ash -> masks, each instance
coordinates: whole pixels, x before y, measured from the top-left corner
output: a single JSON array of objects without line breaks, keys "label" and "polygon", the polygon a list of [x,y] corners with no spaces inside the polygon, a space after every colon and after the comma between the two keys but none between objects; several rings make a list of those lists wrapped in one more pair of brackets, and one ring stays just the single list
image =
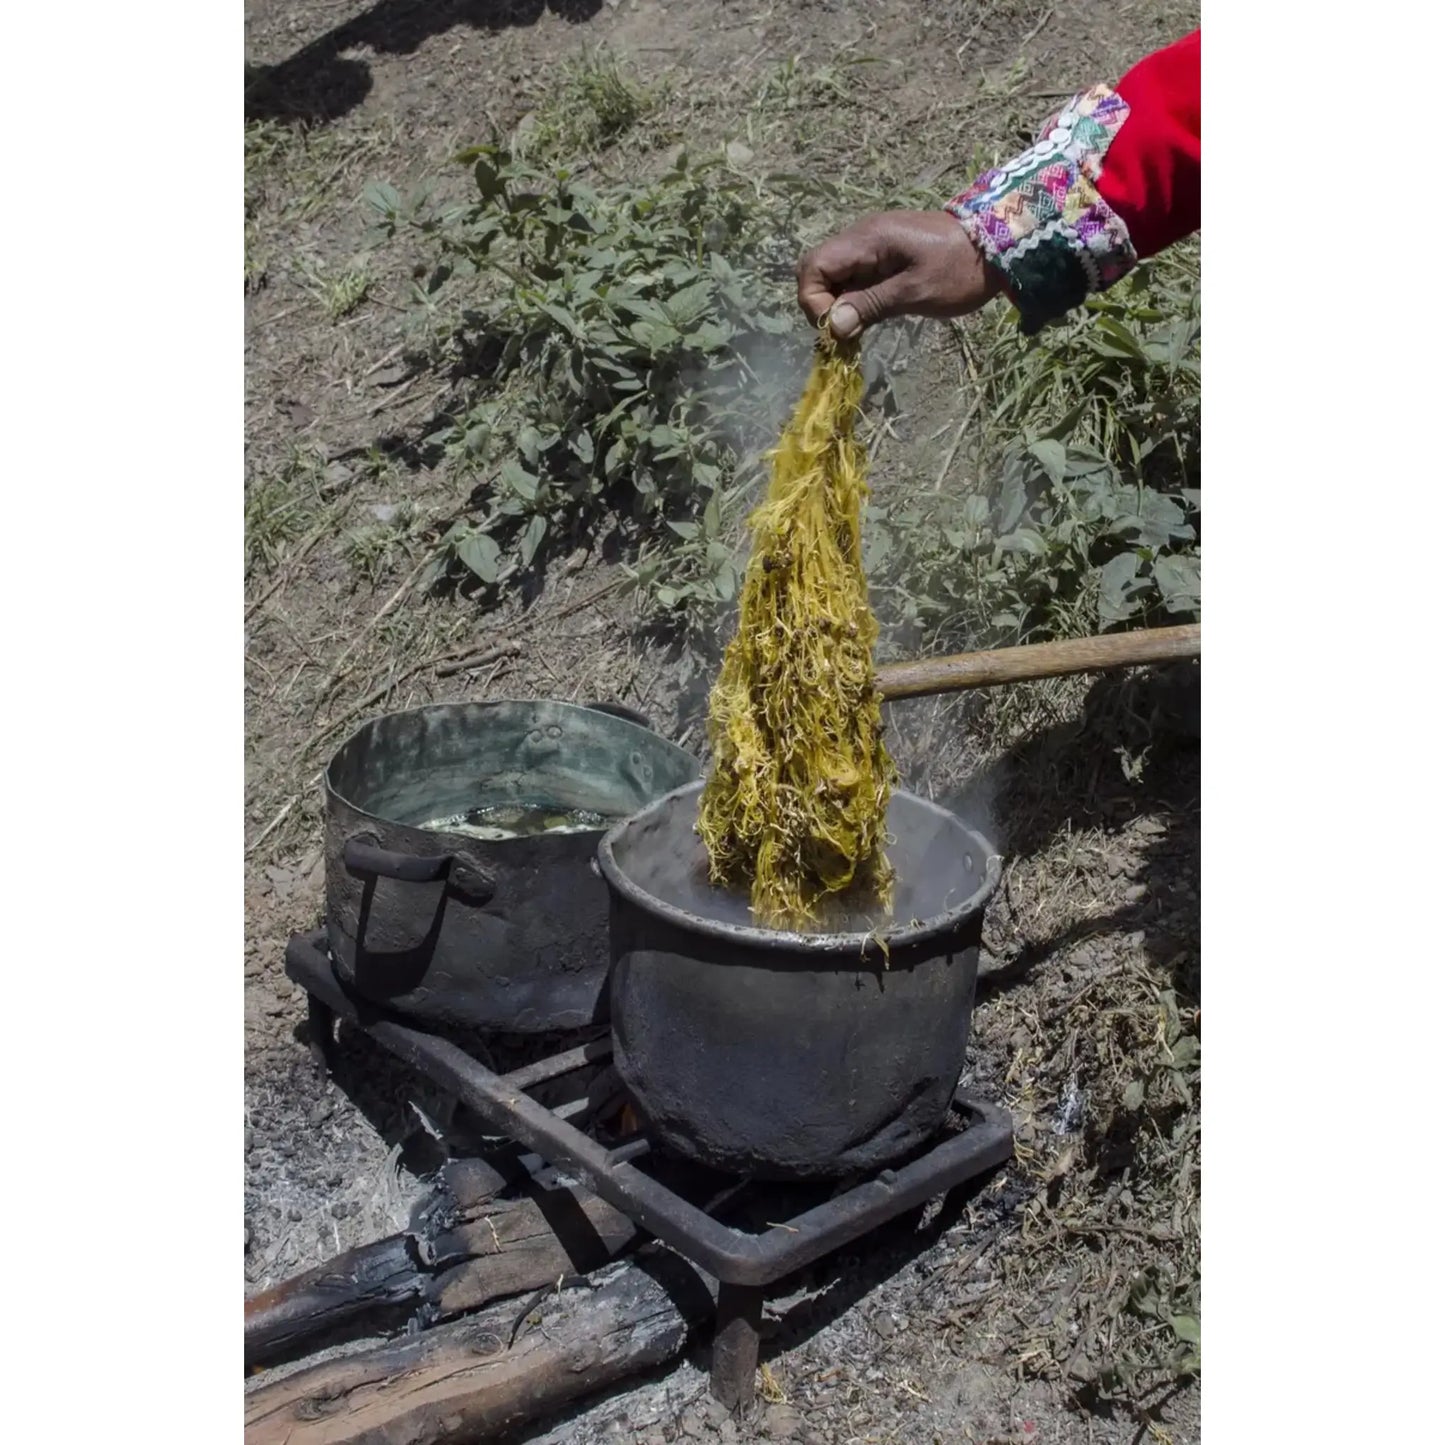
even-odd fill
[{"label": "ash", "polygon": [[362,1038],[344,1029],[338,1041],[336,1077],[325,1076],[306,1050],[295,1044],[285,1051],[267,1051],[248,1071],[245,1096],[245,1265],[247,1294],[266,1289],[339,1253],[403,1230],[413,1206],[426,1192],[425,1181],[441,1161],[442,1152],[417,1110],[431,1123],[449,1116],[448,1100],[424,1080],[396,1064]]}]

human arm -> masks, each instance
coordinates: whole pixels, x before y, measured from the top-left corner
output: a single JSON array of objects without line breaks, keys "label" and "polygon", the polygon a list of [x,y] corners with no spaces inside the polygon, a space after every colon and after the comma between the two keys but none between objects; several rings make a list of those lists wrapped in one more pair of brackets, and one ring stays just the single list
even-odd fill
[{"label": "human arm", "polygon": [[962,316],[1004,290],[1019,310],[1027,334],[1116,282],[1137,263],[1198,229],[1200,222],[1200,32],[1140,61],[1115,87],[1097,86],[1076,96],[1044,129],[1036,146],[986,173],[939,212],[891,211],[868,217],[804,255],[798,269],[799,304],[815,323],[828,314],[835,334],[843,337],[894,315]]}]

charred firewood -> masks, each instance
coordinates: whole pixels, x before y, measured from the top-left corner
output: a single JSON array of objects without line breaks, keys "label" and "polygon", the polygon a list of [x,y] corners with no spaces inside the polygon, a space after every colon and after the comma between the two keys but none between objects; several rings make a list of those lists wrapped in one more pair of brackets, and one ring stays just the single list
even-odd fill
[{"label": "charred firewood", "polygon": [[682,1258],[656,1247],[632,1263],[621,1264],[587,1288],[551,1292],[519,1319],[515,1301],[437,1328],[419,1336],[306,1368],[274,1382],[256,1382],[247,1395],[245,1438],[248,1445],[448,1445],[486,1440],[679,1355],[691,1333],[712,1317],[715,1301],[702,1279]]},{"label": "charred firewood", "polygon": [[[347,1252],[246,1302],[244,1358],[248,1369],[293,1360],[327,1345],[415,1324],[430,1325],[501,1299],[553,1284],[559,1277],[588,1273],[632,1247],[641,1237],[635,1225],[612,1207],[582,1190],[538,1185],[515,1160],[503,1165],[470,1159],[446,1166],[432,1195],[417,1208],[407,1231]],[[515,1185],[515,1196],[501,1197]]]},{"label": "charred firewood", "polygon": [[344,1253],[318,1267],[245,1301],[244,1357],[247,1369],[296,1358],[316,1348],[362,1334],[376,1333],[404,1325],[423,1303],[430,1277],[418,1260],[409,1234],[398,1234]]}]

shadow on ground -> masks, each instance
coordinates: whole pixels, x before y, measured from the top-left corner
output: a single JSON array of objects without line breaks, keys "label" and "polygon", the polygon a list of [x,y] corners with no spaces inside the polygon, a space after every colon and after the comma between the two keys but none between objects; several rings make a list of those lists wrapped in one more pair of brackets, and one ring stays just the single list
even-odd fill
[{"label": "shadow on ground", "polygon": [[495,33],[510,27],[533,25],[548,11],[572,23],[586,22],[600,12],[603,0],[381,0],[360,15],[325,33],[282,62],[271,66],[245,65],[245,116],[248,121],[270,120],[314,124],[332,122],[362,104],[374,86],[368,62],[348,56],[346,52],[364,47],[379,55],[411,55],[427,40],[460,26]]},{"label": "shadow on ground", "polygon": [[[956,1187],[935,1205],[914,1209],[873,1229],[853,1244],[845,1246],[805,1269],[768,1287],[769,1310],[762,1325],[760,1358],[763,1363],[778,1360],[843,1319],[889,1281],[911,1270],[923,1276],[917,1301],[925,1309],[936,1291],[956,1288],[954,1259],[925,1259],[947,1234],[958,1229],[970,1208],[978,1213],[979,1223],[959,1245],[968,1259],[968,1245],[981,1250],[1011,1225],[1028,1196],[1001,1169]],[[605,1409],[608,1404],[634,1397],[640,1387],[676,1371],[676,1361],[670,1361],[648,1375],[631,1375],[608,1391],[598,1393],[503,1437],[504,1445],[519,1445],[540,1435],[558,1435],[570,1422]],[[682,1307],[685,1291],[697,1288],[695,1268],[674,1260],[673,1273],[662,1282]],[[705,1373],[711,1364],[712,1326],[710,1322],[697,1329],[688,1351],[693,1365]],[[871,1319],[862,1329],[874,1329]]]},{"label": "shadow on ground", "polygon": [[1039,928],[1020,922],[1007,881],[993,909],[1005,938],[996,969],[983,986],[997,990],[1022,981],[1038,961],[1090,936],[1106,932],[1139,933],[1148,956],[1169,974],[1182,1004],[1198,1004],[1198,922],[1200,758],[1199,739],[1200,669],[1195,662],[1145,672],[1103,675],[1092,687],[1078,716],[1038,731],[968,781],[948,803],[964,816],[989,816],[1006,864],[1024,862],[1047,851],[1066,827],[1117,832],[1144,824],[1149,830],[1136,850],[1133,899],[1104,916],[1079,917],[1063,928],[1050,928],[1045,906]]}]

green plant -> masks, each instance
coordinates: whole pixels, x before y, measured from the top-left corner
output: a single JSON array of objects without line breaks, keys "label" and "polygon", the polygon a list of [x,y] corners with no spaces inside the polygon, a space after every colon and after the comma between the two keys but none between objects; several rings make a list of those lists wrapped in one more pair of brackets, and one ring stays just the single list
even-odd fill
[{"label": "green plant", "polygon": [[761,378],[749,359],[780,351],[801,362],[806,342],[794,319],[790,280],[793,257],[792,200],[750,186],[714,161],[695,164],[684,154],[658,179],[597,190],[564,168],[537,167],[497,147],[478,147],[460,158],[472,168],[477,198],[466,207],[445,212],[381,185],[367,191],[384,234],[423,237],[435,265],[415,294],[424,315],[434,318],[462,286],[468,300],[447,346],[468,375],[427,445],[471,485],[478,505],[442,536],[433,577],[468,573],[490,587],[533,565],[545,544],[610,524],[624,529],[638,562],[634,574],[649,605],[680,612],[690,602],[730,602],[736,587],[736,559],[726,537],[749,474],[751,447],[768,441],[781,400],[777,386]]},{"label": "green plant", "polygon": [[870,513],[870,569],[896,623],[969,635],[976,640],[1016,641],[1105,630],[1126,623],[1191,620],[1199,615],[1199,303],[1197,274],[1188,257],[1172,259],[1161,273],[1142,268],[1106,295],[1091,298],[1080,314],[1028,341],[1019,339],[1011,315],[998,316],[977,367],[986,424],[974,468],[986,485],[963,496],[912,497]]},{"label": "green plant", "polygon": [[[536,563],[549,547],[614,526],[621,531],[642,607],[706,631],[735,596],[741,563],[740,521],[758,480],[758,464],[801,380],[806,336],[797,323],[788,279],[800,244],[798,218],[867,205],[858,187],[794,175],[747,175],[724,155],[696,163],[684,155],[656,179],[591,185],[564,166],[542,166],[497,147],[477,147],[460,158],[473,169],[475,200],[449,211],[381,184],[367,189],[383,235],[419,238],[431,253],[414,293],[418,317],[465,376],[424,445],[471,489],[473,502],[440,538],[431,574],[497,587]],[[1197,262],[1189,253],[1144,267],[1043,336],[1024,341],[1003,309],[983,317],[977,362],[979,435],[968,461],[979,482],[971,493],[897,489],[868,509],[865,562],[881,619],[908,632],[987,643],[1091,632],[1119,625],[1196,617],[1199,606],[1199,314]]]}]

